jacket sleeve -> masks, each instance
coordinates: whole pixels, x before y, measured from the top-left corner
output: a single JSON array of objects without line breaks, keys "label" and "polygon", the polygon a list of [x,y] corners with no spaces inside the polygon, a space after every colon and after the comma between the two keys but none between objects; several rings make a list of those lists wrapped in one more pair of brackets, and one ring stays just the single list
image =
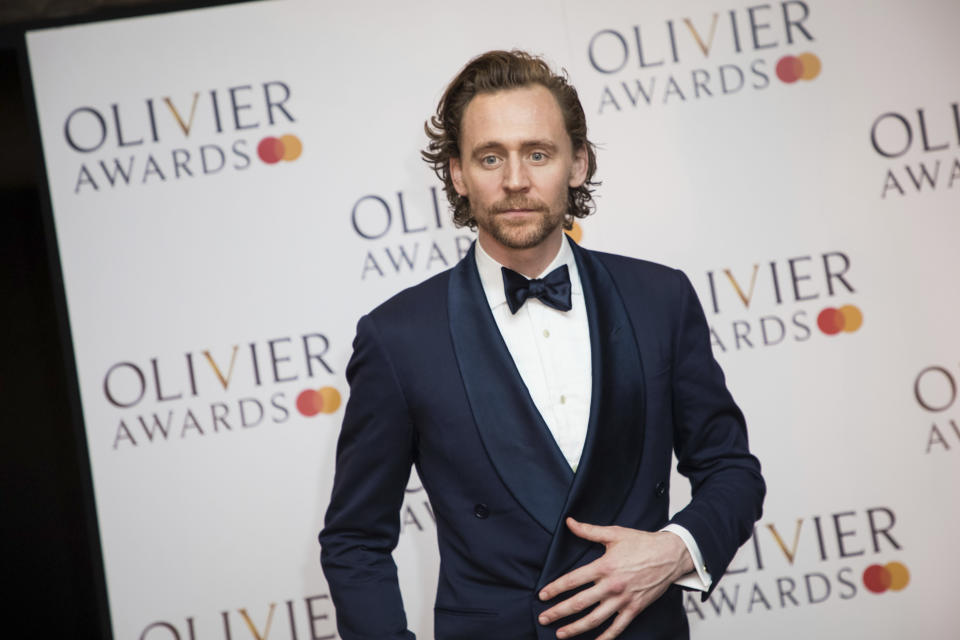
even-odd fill
[{"label": "jacket sleeve", "polygon": [[691,501],[670,520],[686,528],[696,541],[712,580],[711,590],[703,594],[704,600],[718,583],[737,550],[751,535],[755,521],[760,517],[765,489],[759,462],[749,451],[744,417],[727,389],[723,373],[713,356],[705,316],[691,284],[682,272],[676,271],[682,288],[673,361],[673,399],[674,445],[679,471],[691,480]]},{"label": "jacket sleeve", "polygon": [[322,565],[336,610],[338,630],[343,640],[366,639],[410,639],[415,637],[408,629],[399,587],[396,565],[391,554],[397,544],[400,528],[400,510],[413,459],[413,425],[399,381],[371,318],[365,315],[358,323],[353,353],[346,370],[350,390],[336,452],[336,469],[331,499],[320,536]]}]

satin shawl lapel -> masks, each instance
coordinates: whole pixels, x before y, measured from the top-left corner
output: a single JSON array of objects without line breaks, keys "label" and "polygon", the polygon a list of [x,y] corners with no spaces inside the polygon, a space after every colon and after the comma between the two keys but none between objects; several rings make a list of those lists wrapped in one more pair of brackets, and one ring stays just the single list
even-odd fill
[{"label": "satin shawl lapel", "polygon": [[556,530],[574,475],[534,404],[500,333],[486,299],[476,266],[473,247],[468,253],[451,272],[448,300],[451,336],[462,379],[479,434],[488,455],[502,481],[519,504],[549,533]]},{"label": "satin shawl lapel", "polygon": [[[592,356],[592,396],[588,431],[581,460],[563,512],[582,522],[599,525],[610,525],[622,507],[635,480],[642,452],[645,406],[642,362],[635,335],[623,302],[610,274],[597,258],[572,243],[587,306]],[[562,522],[552,541],[538,585],[538,589],[565,573],[593,543],[575,537]]]}]

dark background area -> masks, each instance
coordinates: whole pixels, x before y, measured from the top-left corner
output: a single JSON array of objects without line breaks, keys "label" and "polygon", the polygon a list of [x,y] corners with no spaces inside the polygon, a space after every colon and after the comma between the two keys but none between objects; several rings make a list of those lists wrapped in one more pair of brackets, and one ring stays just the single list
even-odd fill
[{"label": "dark background area", "polygon": [[24,33],[30,29],[220,4],[224,1],[170,3],[147,0],[0,0],[0,271],[3,317],[0,334],[0,423],[2,488],[2,528],[6,554],[3,564],[5,621],[1,635],[6,638],[110,638],[105,590],[84,433],[79,420],[79,402],[60,273],[47,206],[46,187],[25,54]]}]

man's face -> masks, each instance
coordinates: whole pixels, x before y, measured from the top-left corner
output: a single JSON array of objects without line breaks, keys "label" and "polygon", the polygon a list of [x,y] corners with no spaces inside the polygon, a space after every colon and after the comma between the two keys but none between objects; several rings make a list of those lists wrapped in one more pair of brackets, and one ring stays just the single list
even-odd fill
[{"label": "man's face", "polygon": [[568,188],[581,186],[586,178],[587,162],[585,149],[574,150],[565,128],[560,108],[550,91],[541,85],[477,95],[469,103],[462,116],[460,145],[461,157],[450,159],[451,177],[457,192],[468,199],[485,249],[491,241],[505,251],[537,247],[553,234],[559,234],[568,206]]}]

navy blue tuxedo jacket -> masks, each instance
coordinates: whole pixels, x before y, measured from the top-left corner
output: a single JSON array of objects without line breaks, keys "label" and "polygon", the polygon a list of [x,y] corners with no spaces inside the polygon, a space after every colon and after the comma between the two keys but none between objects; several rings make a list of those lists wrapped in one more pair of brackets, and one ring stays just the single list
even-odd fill
[{"label": "navy blue tuxedo jacket", "polygon": [[[570,593],[545,604],[537,599],[538,590],[561,575],[602,555],[603,547],[575,537],[563,523],[567,514],[583,522],[656,531],[668,522],[671,450],[676,452],[680,471],[691,480],[692,501],[669,520],[687,528],[697,541],[714,586],[759,516],[765,489],[757,459],[749,453],[743,417],[726,388],[721,370],[712,355],[705,318],[693,288],[681,272],[648,262],[583,249],[573,245],[587,307],[592,354],[592,397],[588,432],[579,468],[574,475],[533,403],[500,334],[483,292],[472,249],[457,266],[399,294],[360,319],[347,375],[351,389],[337,450],[335,481],[323,531],[321,560],[336,609],[340,634],[345,640],[410,638],[391,553],[398,541],[401,506],[412,463],[416,467],[435,513],[441,563],[435,612],[435,638],[463,640],[549,639],[563,622],[544,627],[535,622],[538,614]],[[688,630],[679,587],[673,586],[635,619],[621,639],[685,638]],[[577,638],[596,638],[599,629]]]}]

